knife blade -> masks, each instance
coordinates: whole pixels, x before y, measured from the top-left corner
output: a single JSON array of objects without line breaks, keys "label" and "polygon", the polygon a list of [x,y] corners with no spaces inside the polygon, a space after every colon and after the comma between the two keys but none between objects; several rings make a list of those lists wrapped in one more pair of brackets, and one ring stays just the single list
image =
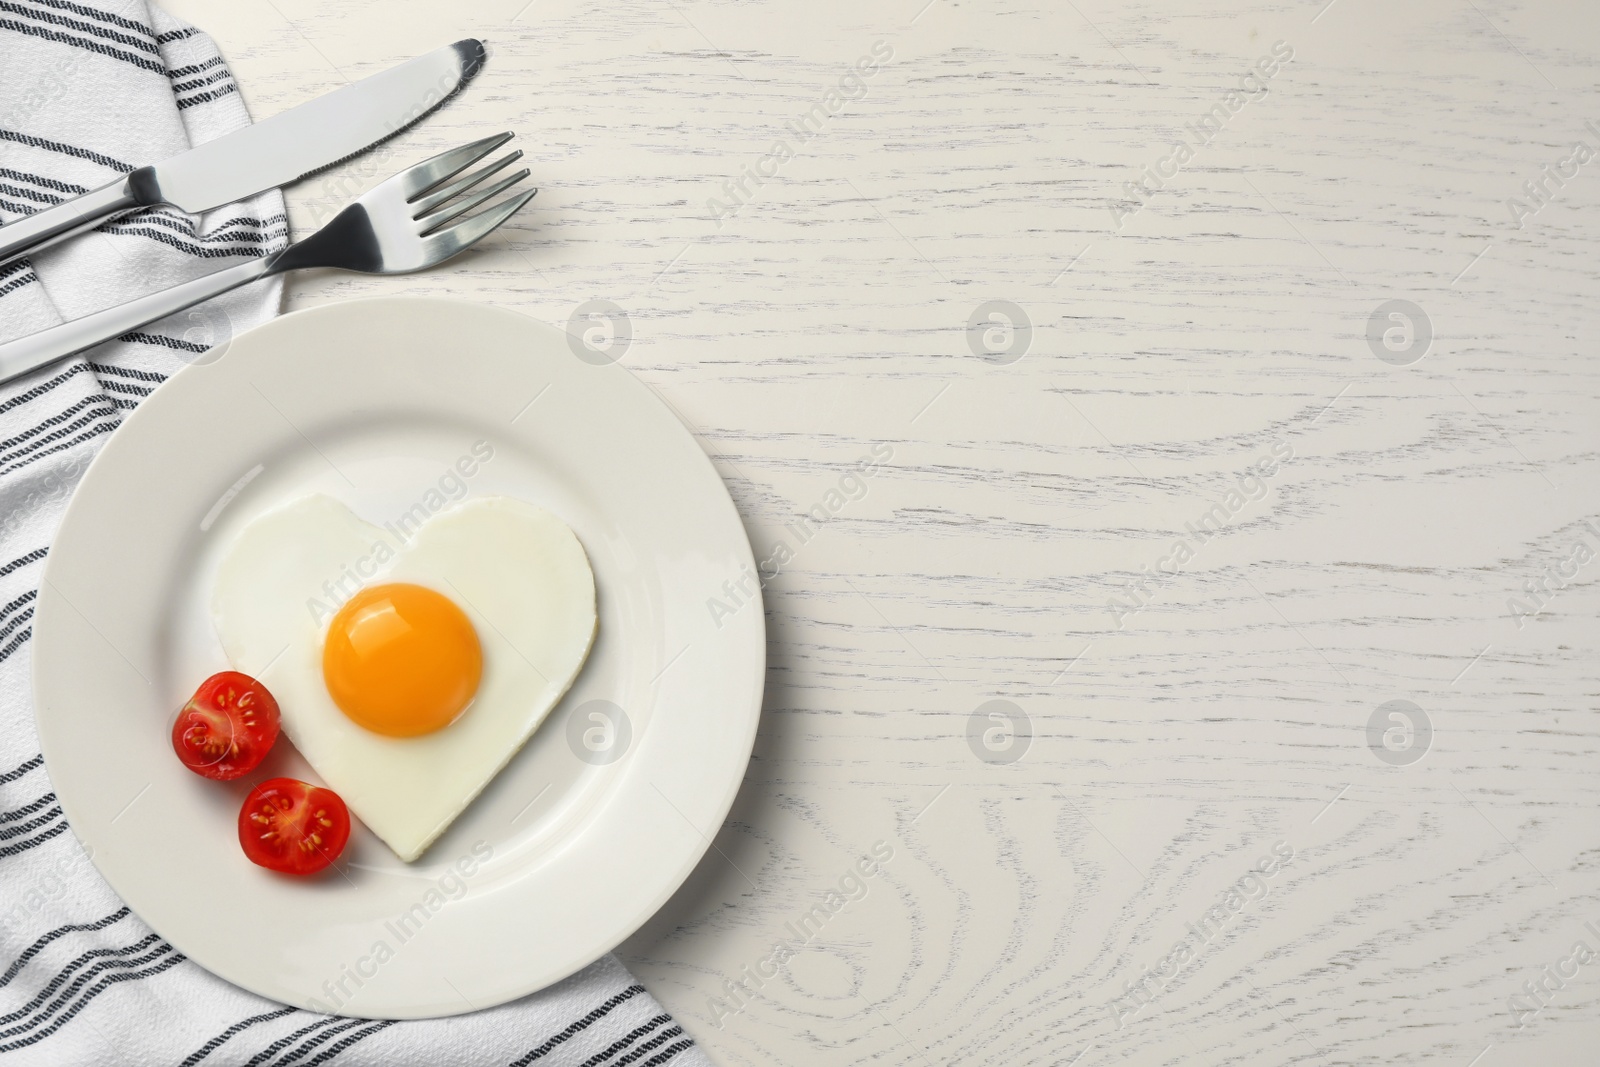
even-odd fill
[{"label": "knife blade", "polygon": [[476,74],[486,55],[481,41],[465,38],[160,162],[140,168],[105,186],[0,227],[0,265],[58,242],[116,216],[158,204],[168,204],[198,214],[305,177],[338,164],[401,132],[438,106]]}]

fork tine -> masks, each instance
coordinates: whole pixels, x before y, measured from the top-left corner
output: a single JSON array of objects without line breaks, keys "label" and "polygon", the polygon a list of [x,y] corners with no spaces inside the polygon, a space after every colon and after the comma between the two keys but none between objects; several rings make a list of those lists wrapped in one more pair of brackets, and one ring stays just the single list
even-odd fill
[{"label": "fork tine", "polygon": [[452,256],[476,243],[501,225],[533,198],[538,190],[530,190],[511,197],[473,217],[423,238],[421,242],[425,253],[432,262],[439,262]]},{"label": "fork tine", "polygon": [[421,232],[423,236],[436,232],[527,177],[530,173],[527,169],[523,169],[494,183],[480,192],[440,209],[434,216],[429,216],[419,220],[426,226]]},{"label": "fork tine", "polygon": [[505,132],[467,144],[440,154],[415,165],[397,176],[405,196],[410,199],[449,179],[511,139],[514,134]]},{"label": "fork tine", "polygon": [[447,201],[473,187],[483,180],[523,156],[522,150],[515,150],[493,163],[432,192],[414,198],[410,201],[415,212],[412,218],[420,218]]}]

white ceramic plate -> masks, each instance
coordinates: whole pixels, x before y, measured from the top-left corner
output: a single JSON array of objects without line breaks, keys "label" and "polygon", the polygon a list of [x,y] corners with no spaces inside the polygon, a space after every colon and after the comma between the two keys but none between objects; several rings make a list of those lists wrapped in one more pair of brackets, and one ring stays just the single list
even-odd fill
[{"label": "white ceramic plate", "polygon": [[[670,410],[623,368],[578,360],[564,334],[513,312],[445,300],[387,299],[343,303],[288,315],[236,339],[215,362],[184,368],[132,413],[85,474],[49,556],[34,629],[34,683],[39,731],[49,773],[71,825],[110,884],[145,921],[193,960],[234,983],[281,1002],[364,1017],[411,1018],[454,1014],[505,1002],[558,981],[610,950],[655,912],[689,875],[728,812],[752,750],[764,678],[764,617],[758,597],[714,618],[707,601],[754,568],[746,533],[714,468]],[[311,490],[330,493],[379,526],[420,502],[480,440],[494,449],[464,482],[469,495],[512,495],[553,510],[577,531],[595,570],[600,610],[599,639],[571,691],[517,756],[419,861],[407,866],[359,825],[337,871],[311,881],[283,878],[249,864],[236,842],[236,814],[250,786],[277,773],[320,781],[284,740],[258,771],[236,783],[207,782],[180,766],[168,739],[173,716],[202,678],[227,666],[209,620],[209,588],[222,545],[253,516]]]}]

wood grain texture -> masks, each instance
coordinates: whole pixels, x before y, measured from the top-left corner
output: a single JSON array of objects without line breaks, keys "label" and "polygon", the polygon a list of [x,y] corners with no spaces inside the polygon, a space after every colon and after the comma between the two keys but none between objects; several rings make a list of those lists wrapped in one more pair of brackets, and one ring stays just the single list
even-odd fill
[{"label": "wood grain texture", "polygon": [[[389,164],[315,180],[289,192],[298,230],[404,161],[497,128],[515,129],[542,191],[522,220],[450,269],[404,279],[300,278],[290,306],[389,292],[452,295],[514,307],[559,326],[592,298],[625,308],[634,335],[624,363],[675,407],[719,466],[762,559],[877,446],[893,453],[765,588],[771,670],[757,754],[717,849],[622,956],[719,1063],[1592,1065],[1600,1041],[1600,955],[1518,1020],[1507,1001],[1584,941],[1599,954],[1600,834],[1594,814],[1600,734],[1600,560],[1588,562],[1521,627],[1506,602],[1600,527],[1600,376],[1596,370],[1600,159],[1577,168],[1519,228],[1506,202],[1585,142],[1600,151],[1600,20],[1591,4],[1465,0],[1223,3],[900,0],[878,4],[631,0],[622,3],[248,0],[225,6],[182,0],[169,6],[215,34],[259,116],[458,35],[488,38],[493,58],[472,90],[395,143]],[[1136,1015],[1115,1004],[1279,844],[1292,853]],[[1432,721],[1431,751],[1410,766],[1386,765],[1368,746],[1368,718],[1392,699],[1412,700]],[[1425,359],[1398,367],[1374,356],[1368,319],[1395,298],[1419,305],[1434,333]],[[967,320],[990,299],[1020,305],[1032,323],[1024,358],[1005,365],[975,356]],[[1001,698],[1027,715],[1032,741],[1014,763],[980,760],[967,738],[974,710]],[[1190,128],[1281,40],[1294,55],[1202,145]],[[804,141],[792,130],[880,41],[893,53]],[[1114,205],[1183,138],[1194,156],[1119,227]],[[1107,603],[1170,556],[1184,538],[1194,555],[1121,621]],[[836,914],[812,912],[878,841],[893,854]],[[803,947],[757,990],[728,994],[811,914]],[[1277,447],[1292,450],[1254,498],[1227,506],[1240,473]],[[777,171],[720,221],[707,204],[760,165]],[[1225,529],[1203,543],[1186,528],[1221,503]],[[761,164],[783,138],[793,158]]]}]

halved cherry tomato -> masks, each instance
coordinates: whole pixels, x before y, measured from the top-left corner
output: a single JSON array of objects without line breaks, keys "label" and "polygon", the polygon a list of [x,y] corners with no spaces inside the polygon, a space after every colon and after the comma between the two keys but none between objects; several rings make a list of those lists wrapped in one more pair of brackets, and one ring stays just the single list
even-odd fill
[{"label": "halved cherry tomato", "polygon": [[238,778],[257,768],[273,746],[279,734],[279,708],[275,699],[261,683],[240,672],[224,671],[205,680],[178,715],[172,730],[172,743],[180,760],[192,771],[209,779],[226,781]]},{"label": "halved cherry tomato", "polygon": [[329,866],[345,849],[350,831],[350,817],[344,801],[333,791],[290,778],[273,778],[252,789],[241,810],[238,825],[240,843],[248,859],[260,866],[291,875],[313,874]]}]

